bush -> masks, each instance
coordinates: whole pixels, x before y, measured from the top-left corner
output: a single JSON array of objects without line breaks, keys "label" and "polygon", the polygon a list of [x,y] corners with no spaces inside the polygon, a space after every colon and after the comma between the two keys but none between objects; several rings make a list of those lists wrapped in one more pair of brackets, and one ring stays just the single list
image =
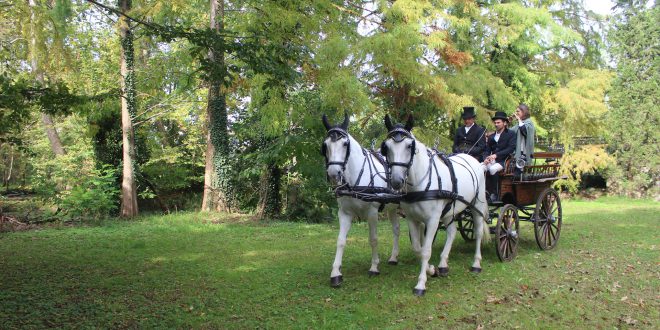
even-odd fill
[{"label": "bush", "polygon": [[108,216],[117,209],[116,202],[119,194],[119,190],[116,184],[117,176],[117,170],[108,165],[104,165],[101,169],[92,169],[87,179],[69,190],[65,190],[59,193],[59,207],[65,212],[65,216],[72,218],[77,218],[81,217],[90,218],[98,218]]}]

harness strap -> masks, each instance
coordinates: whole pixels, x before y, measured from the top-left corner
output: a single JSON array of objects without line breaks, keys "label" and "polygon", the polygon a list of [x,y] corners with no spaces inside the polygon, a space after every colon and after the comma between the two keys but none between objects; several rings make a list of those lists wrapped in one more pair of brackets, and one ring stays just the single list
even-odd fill
[{"label": "harness strap", "polygon": [[[479,214],[483,216],[482,212],[474,206],[474,204],[468,201],[462,196],[450,191],[444,190],[433,190],[429,191],[423,191],[409,192],[402,196],[401,201],[408,203],[412,203],[422,201],[442,199],[451,199],[454,203],[458,201],[463,203],[471,209],[476,210]],[[451,204],[447,204],[450,208],[445,207],[441,215],[441,218],[445,216],[451,207]]]},{"label": "harness strap", "polygon": [[[457,180],[455,175],[455,171],[452,163],[447,156],[442,153],[438,152],[438,156],[448,168],[450,173],[450,177],[452,185],[452,193],[453,193],[460,197],[457,193]],[[456,199],[454,199],[452,203],[448,203],[443,209],[441,216],[441,218],[447,214],[451,208],[455,206]],[[454,216],[450,223],[454,221]]]},{"label": "harness strap", "polygon": [[[355,182],[354,187],[359,183],[364,172],[364,166],[368,159],[369,158],[364,148],[362,148],[362,151],[365,158],[362,164],[361,169],[357,178]],[[371,178],[370,181],[370,185],[373,185],[373,178]],[[370,171],[371,173],[371,168]]]},{"label": "harness strap", "polygon": [[358,199],[363,201],[370,202],[380,202],[379,211],[380,211],[384,208],[384,204],[389,203],[399,203],[404,195],[393,193],[389,188],[382,187],[356,186],[358,187],[353,187],[353,190],[343,189],[339,189],[335,191],[336,197],[346,196]]}]

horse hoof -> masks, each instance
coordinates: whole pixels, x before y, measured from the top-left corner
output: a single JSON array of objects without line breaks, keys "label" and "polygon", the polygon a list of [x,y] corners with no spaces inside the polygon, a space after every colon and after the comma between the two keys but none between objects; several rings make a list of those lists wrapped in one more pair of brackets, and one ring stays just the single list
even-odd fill
[{"label": "horse hoof", "polygon": [[475,267],[471,267],[470,270],[470,272],[477,274],[481,272],[482,270],[481,268]]},{"label": "horse hoof", "polygon": [[370,277],[376,276],[381,274],[379,273],[381,272],[375,271],[368,271],[369,278]]},{"label": "horse hoof", "polygon": [[424,296],[426,290],[424,289],[417,289],[415,288],[414,287],[413,292],[414,295],[419,297]]},{"label": "horse hoof", "polygon": [[439,277],[440,275],[440,273],[439,268],[435,267],[434,268],[434,273],[430,276],[433,277]]},{"label": "horse hoof", "polygon": [[439,267],[441,268],[437,268],[439,275],[439,276],[443,277],[447,277],[449,272],[449,268],[445,267]]},{"label": "horse hoof", "polygon": [[338,275],[340,276],[331,277],[330,283],[331,281],[331,287],[336,288],[340,287],[340,286],[343,281],[343,277],[342,275]]},{"label": "horse hoof", "polygon": [[391,265],[398,265],[398,261],[388,261],[388,264]]}]

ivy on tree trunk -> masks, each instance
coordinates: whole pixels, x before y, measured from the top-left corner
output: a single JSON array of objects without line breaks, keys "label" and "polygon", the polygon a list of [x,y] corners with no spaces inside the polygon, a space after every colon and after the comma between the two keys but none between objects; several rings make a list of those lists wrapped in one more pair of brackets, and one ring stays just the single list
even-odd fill
[{"label": "ivy on tree trunk", "polygon": [[[207,147],[204,190],[202,205],[202,210],[211,211],[230,211],[231,189],[231,164],[229,154],[229,147],[226,98],[223,88],[225,59],[224,58],[224,49],[212,48],[209,52],[209,63],[213,69],[208,76],[209,87],[207,105]],[[222,0],[210,0],[210,28],[219,31],[223,29],[224,4]]]},{"label": "ivy on tree trunk", "polygon": [[276,218],[280,215],[281,209],[280,187],[281,175],[281,169],[274,163],[269,163],[263,172],[260,182],[260,196],[257,214],[257,216],[260,220]]},{"label": "ivy on tree trunk", "polygon": [[[119,20],[119,29],[122,49],[121,56],[122,94],[121,102],[122,124],[123,166],[122,174],[123,174],[121,193],[121,216],[126,217],[133,217],[138,214],[138,210],[135,177],[135,141],[133,127],[133,119],[136,113],[137,102],[135,82],[134,61],[134,54],[133,35],[129,25],[129,21],[123,16]],[[131,8],[131,0],[119,0],[119,6],[123,12],[128,12]]]}]

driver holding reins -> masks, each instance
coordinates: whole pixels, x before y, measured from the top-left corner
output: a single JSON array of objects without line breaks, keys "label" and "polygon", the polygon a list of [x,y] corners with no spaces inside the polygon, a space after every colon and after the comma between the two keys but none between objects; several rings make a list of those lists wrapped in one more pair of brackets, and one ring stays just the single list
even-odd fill
[{"label": "driver holding reins", "polygon": [[465,153],[470,155],[479,161],[482,161],[482,156],[485,146],[485,140],[484,138],[485,128],[475,124],[475,108],[467,106],[463,108],[462,118],[464,125],[459,127],[456,131],[452,149],[453,153]]}]

